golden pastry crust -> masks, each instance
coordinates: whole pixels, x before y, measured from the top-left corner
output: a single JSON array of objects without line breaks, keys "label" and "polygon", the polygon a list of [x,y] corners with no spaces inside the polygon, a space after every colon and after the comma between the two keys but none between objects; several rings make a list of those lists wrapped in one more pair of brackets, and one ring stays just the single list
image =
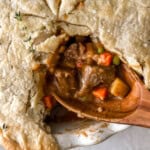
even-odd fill
[{"label": "golden pastry crust", "polygon": [[5,149],[8,150],[21,150],[20,145],[19,147],[19,143],[18,145],[14,140],[9,138],[5,138],[2,133],[2,130],[0,133],[0,141],[1,143],[0,144],[5,146]]},{"label": "golden pastry crust", "polygon": [[[0,112],[0,143],[7,149],[14,150],[54,150],[59,148],[54,138],[52,137],[50,129],[44,125],[43,120],[45,109],[41,100],[43,96],[44,73],[40,72],[36,73],[31,70],[34,54],[32,44],[36,38],[40,36],[40,34],[43,30],[42,27],[47,25],[46,30],[50,35],[54,29],[50,23],[51,19],[55,17],[48,8],[43,1],[38,0],[34,1],[35,6],[27,1],[1,1],[0,4],[1,11],[0,16],[0,26],[1,24],[0,33],[0,74],[0,103],[1,107]],[[30,40],[26,40],[30,38],[31,36]]]},{"label": "golden pastry crust", "polygon": [[[33,122],[33,121],[28,119],[25,117],[20,116],[16,118],[19,120],[15,123],[13,120],[9,120],[8,123],[7,122],[5,118],[5,124],[8,124],[8,125],[4,127],[3,128],[0,132],[0,140],[1,144],[5,146],[5,149],[9,149],[22,150],[30,150],[34,149],[41,150],[57,150],[58,148],[58,147],[55,141],[52,137],[51,134],[46,133],[44,130],[40,129],[38,125]],[[2,115],[1,118],[3,118]]]}]

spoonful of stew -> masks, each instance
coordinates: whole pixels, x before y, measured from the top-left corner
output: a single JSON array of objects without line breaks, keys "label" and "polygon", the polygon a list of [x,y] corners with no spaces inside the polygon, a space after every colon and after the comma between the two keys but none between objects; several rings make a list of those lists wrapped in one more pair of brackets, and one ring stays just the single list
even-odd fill
[{"label": "spoonful of stew", "polygon": [[44,101],[51,107],[52,99],[54,99],[62,105],[69,110],[74,112],[78,114],[78,116],[85,117],[96,120],[100,120],[112,122],[131,124],[145,126],[150,127],[150,95],[149,91],[145,88],[141,80],[138,75],[133,72],[127,65],[123,64],[117,55],[113,53],[107,51],[100,42],[94,42],[88,37],[71,37],[70,39],[58,48],[58,49],[50,59],[49,61],[51,65],[50,66],[46,76],[46,85],[45,92],[47,96]]}]

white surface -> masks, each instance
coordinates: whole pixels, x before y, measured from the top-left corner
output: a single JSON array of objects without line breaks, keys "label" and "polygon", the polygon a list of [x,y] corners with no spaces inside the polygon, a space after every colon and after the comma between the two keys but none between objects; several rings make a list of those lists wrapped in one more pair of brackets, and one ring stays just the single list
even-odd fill
[{"label": "white surface", "polygon": [[75,148],[71,150],[150,150],[150,129],[138,127],[129,127],[129,128],[114,135],[108,139],[98,145],[90,146],[82,148]]},{"label": "white surface", "polygon": [[130,126],[120,124],[116,124],[112,123],[108,124],[109,123],[100,122],[84,119],[83,120],[70,122],[60,123],[52,123],[51,126],[51,130],[62,150],[65,150],[74,147],[85,146],[89,145],[93,145],[99,143],[103,141],[112,135],[129,127]]},{"label": "white surface", "polygon": [[[71,150],[150,150],[150,129],[138,127],[129,127],[129,128],[114,135],[103,142],[97,145],[90,146],[82,148],[75,148]],[[3,150],[1,147],[0,150]]]}]

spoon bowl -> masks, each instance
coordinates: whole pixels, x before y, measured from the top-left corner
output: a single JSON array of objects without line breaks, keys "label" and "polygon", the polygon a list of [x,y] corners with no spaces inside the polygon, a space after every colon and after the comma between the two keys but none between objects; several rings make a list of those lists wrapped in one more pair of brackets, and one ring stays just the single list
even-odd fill
[{"label": "spoon bowl", "polygon": [[78,114],[78,116],[82,117],[86,117],[94,120],[118,123],[128,124],[142,126],[146,127],[150,127],[150,93],[145,87],[141,80],[135,72],[126,65],[122,64],[119,72],[124,79],[128,84],[130,87],[130,91],[126,97],[125,97],[121,100],[114,100],[116,99],[106,101],[100,105],[98,105],[91,103],[84,103],[78,100],[62,99],[57,95],[53,92],[52,94],[59,103],[69,110],[73,112]]}]

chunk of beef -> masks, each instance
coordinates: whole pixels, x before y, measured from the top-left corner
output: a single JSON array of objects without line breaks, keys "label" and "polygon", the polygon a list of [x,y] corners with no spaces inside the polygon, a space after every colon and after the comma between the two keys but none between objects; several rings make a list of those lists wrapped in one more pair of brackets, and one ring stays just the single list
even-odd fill
[{"label": "chunk of beef", "polygon": [[115,78],[115,69],[112,65],[112,67],[103,68],[98,66],[93,66],[87,65],[85,66],[84,66],[81,72],[81,85],[80,89],[77,93],[76,95],[80,96],[84,96],[85,95],[93,88],[101,83],[102,84],[110,84]]},{"label": "chunk of beef", "polygon": [[85,46],[81,43],[75,43],[71,44],[65,51],[64,54],[64,58],[62,64],[62,65],[67,67],[74,68],[76,67],[76,63],[77,63],[79,59],[80,61],[83,57],[86,50]]},{"label": "chunk of beef", "polygon": [[78,50],[78,44],[76,43],[71,44],[68,48],[68,50],[67,48],[64,54],[65,59],[67,59],[69,61],[76,61],[77,60],[79,55]]},{"label": "chunk of beef", "polygon": [[56,69],[55,74],[54,72],[53,88],[56,88],[57,90],[57,94],[62,97],[65,98],[67,98],[72,97],[72,96],[74,93],[77,87],[76,86],[75,72],[74,71],[69,69],[70,70],[62,69]]},{"label": "chunk of beef", "polygon": [[62,56],[61,58],[62,60],[60,65],[65,67],[74,68],[75,68],[76,64],[76,61],[78,57],[78,44],[74,43],[70,45],[64,52],[63,58]]}]

